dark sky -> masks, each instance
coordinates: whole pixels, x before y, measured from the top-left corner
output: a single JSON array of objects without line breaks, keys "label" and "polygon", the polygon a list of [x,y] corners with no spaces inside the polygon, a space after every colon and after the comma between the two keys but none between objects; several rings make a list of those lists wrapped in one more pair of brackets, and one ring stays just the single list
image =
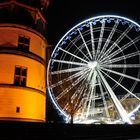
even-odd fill
[{"label": "dark sky", "polygon": [[[124,16],[133,20],[139,23],[140,25],[140,11],[139,0],[52,0],[51,4],[49,6],[46,14],[47,14],[48,27],[46,33],[47,31],[47,37],[48,43],[54,47],[65,33],[75,25],[84,20],[92,17],[107,14],[113,14],[117,15]],[[46,117],[52,117],[48,119],[53,120],[51,119],[57,120],[58,118],[57,112],[55,110],[51,109],[52,108],[51,105],[49,109],[49,107],[47,107],[47,113],[50,115]]]},{"label": "dark sky", "polygon": [[95,16],[106,14],[113,14],[127,17],[139,23],[140,23],[140,11],[139,0],[52,0],[52,1],[48,8],[47,13],[48,28],[47,31],[47,37],[49,44],[55,46],[57,43],[65,33],[75,25],[84,20]]}]

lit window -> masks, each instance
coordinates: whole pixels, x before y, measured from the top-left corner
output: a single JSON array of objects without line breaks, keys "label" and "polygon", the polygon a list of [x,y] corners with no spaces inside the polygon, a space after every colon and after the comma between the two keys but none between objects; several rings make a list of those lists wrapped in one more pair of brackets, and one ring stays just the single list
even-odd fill
[{"label": "lit window", "polygon": [[29,51],[30,39],[29,37],[21,36],[19,36],[18,41],[18,48],[24,51]]},{"label": "lit window", "polygon": [[27,72],[27,68],[25,67],[20,66],[16,66],[15,69],[14,83],[14,85],[19,86],[26,86]]}]

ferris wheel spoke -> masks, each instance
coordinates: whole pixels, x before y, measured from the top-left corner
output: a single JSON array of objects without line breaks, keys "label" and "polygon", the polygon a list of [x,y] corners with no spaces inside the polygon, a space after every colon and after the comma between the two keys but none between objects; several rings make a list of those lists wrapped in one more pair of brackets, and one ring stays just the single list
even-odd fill
[{"label": "ferris wheel spoke", "polygon": [[92,48],[92,52],[94,58],[95,55],[95,48],[94,35],[93,31],[92,22],[90,22],[90,30],[91,38]]},{"label": "ferris wheel spoke", "polygon": [[98,81],[101,94],[103,101],[104,106],[106,115],[109,120],[110,120],[110,114],[109,116],[108,106],[106,101],[104,92],[103,91],[103,87],[102,86],[100,77],[98,75],[97,79],[98,77]]},{"label": "ferris wheel spoke", "polygon": [[[80,98],[75,98],[77,99],[74,99],[72,100],[74,112],[76,115],[77,111],[81,108],[81,102]],[[81,93],[79,96],[80,97]]]},{"label": "ferris wheel spoke", "polygon": [[140,98],[136,96],[136,95],[126,88],[121,84],[114,79],[110,76],[101,70],[103,73],[113,81],[122,88],[134,97],[137,98],[140,102]]},{"label": "ferris wheel spoke", "polygon": [[77,49],[86,59],[87,57],[87,60],[91,60],[83,53],[83,51],[79,49],[79,48],[74,42],[69,39],[69,40]]},{"label": "ferris wheel spoke", "polygon": [[140,82],[140,79],[138,78],[133,77],[129,75],[124,74],[113,70],[108,69],[101,67],[101,69],[112,73],[126,78],[136,81]]},{"label": "ferris wheel spoke", "polygon": [[[85,94],[89,97],[87,97],[85,102],[86,102],[84,105],[83,113],[84,112],[86,112],[85,117],[87,118],[89,114],[90,104],[91,104],[89,100],[90,98],[91,100],[90,95],[93,95],[93,91],[95,87],[96,78],[97,74],[98,73],[94,71],[96,70],[93,71],[91,69],[87,77],[87,81],[89,81],[90,87],[88,87],[92,89],[90,90]],[[86,86],[85,89],[87,88]],[[88,105],[88,109],[87,107]]]},{"label": "ferris wheel spoke", "polygon": [[61,48],[59,48],[60,50],[76,58],[86,63],[87,63],[89,62],[80,57],[65,50]]},{"label": "ferris wheel spoke", "polygon": [[[129,42],[123,46],[122,45],[121,49],[119,49],[114,52],[108,56],[110,59],[120,53],[128,48],[140,40],[140,34],[139,36]],[[106,59],[107,57],[102,60],[102,61]]]},{"label": "ferris wheel spoke", "polygon": [[[92,110],[92,115],[96,114],[95,113],[95,91],[96,87],[94,85],[94,88],[92,87],[89,93],[89,97],[86,99],[85,110],[85,117],[88,118],[88,117],[91,113],[91,108]],[[91,101],[93,105],[92,104],[92,109],[91,106]]]},{"label": "ferris wheel spoke", "polygon": [[103,56],[104,58],[104,54],[113,36],[118,26],[119,22],[118,20],[117,20],[114,25],[105,43],[102,50],[101,51],[98,58],[100,60]]},{"label": "ferris wheel spoke", "polygon": [[[82,106],[83,106],[83,109],[81,110],[82,117],[85,117],[86,116],[86,114],[88,115],[88,113],[86,113],[87,112],[87,103],[88,103],[88,100],[89,98],[87,98],[86,96],[88,95],[89,96],[90,95],[90,91],[92,91],[90,90],[90,91],[87,91],[89,89],[89,87],[87,87],[90,84],[87,84],[87,79],[89,81],[89,79],[91,78],[91,73],[89,74],[88,75],[85,80],[86,80],[86,83],[83,83],[83,87],[85,88],[83,90],[82,92],[83,92],[83,95],[82,96],[83,96],[83,98],[85,98],[85,100],[83,101],[82,99],[81,104],[83,102]],[[90,78],[89,77],[90,77]],[[94,93],[95,94],[95,93]],[[86,97],[86,98],[85,97]],[[94,107],[95,108],[95,107]]]},{"label": "ferris wheel spoke", "polygon": [[[85,87],[83,87],[85,86],[81,87],[77,90],[76,90],[74,94],[78,95],[77,96],[77,100],[79,104],[79,99],[82,97],[83,91]],[[82,85],[83,85],[83,84],[82,83]],[[78,93],[80,94],[77,94]],[[73,100],[73,102],[74,102],[74,101]]]},{"label": "ferris wheel spoke", "polygon": [[[108,56],[112,51],[121,41],[127,34],[132,28],[134,26],[131,24],[119,37],[113,44],[114,45],[111,45],[109,49],[104,53],[104,56]],[[103,58],[103,61],[105,58],[107,57]]]},{"label": "ferris wheel spoke", "polygon": [[[125,99],[131,95],[130,93],[127,93],[124,97],[120,99],[121,102],[125,100]],[[137,84],[136,80],[135,82],[131,88],[130,91],[132,92],[134,89],[136,84]]]},{"label": "ferris wheel spoke", "polygon": [[120,102],[122,102],[132,94],[128,93],[124,96],[124,97],[120,99]]},{"label": "ferris wheel spoke", "polygon": [[51,88],[57,87],[57,86],[61,85],[66,82],[74,79],[80,76],[86,72],[88,72],[88,70],[86,69],[83,71],[81,71],[69,76],[70,77],[64,78],[66,79],[61,80],[58,82],[52,85],[51,84]]},{"label": "ferris wheel spoke", "polygon": [[78,78],[76,78],[78,79],[74,81],[72,85],[68,86],[65,90],[62,90],[64,91],[60,93],[56,98],[57,101],[65,95],[74,87],[78,84],[84,79],[86,78],[86,76],[87,72],[86,72]]},{"label": "ferris wheel spoke", "polygon": [[88,64],[82,63],[71,61],[59,60],[52,59],[53,62],[61,63],[74,65],[82,66],[86,66]]},{"label": "ferris wheel spoke", "polygon": [[101,65],[101,67],[112,68],[140,68],[140,64],[116,64],[104,65],[105,64]]},{"label": "ferris wheel spoke", "polygon": [[[82,88],[81,92],[79,89],[80,95],[79,93],[80,97],[79,95],[80,98],[81,94],[84,98],[85,94],[83,93],[86,88],[87,90],[87,84],[88,86],[87,80],[89,76],[89,74],[87,74],[87,75],[84,79],[80,85]],[[87,94],[87,93],[86,92],[86,94]],[[82,95],[82,94],[83,94],[84,95]]]},{"label": "ferris wheel spoke", "polygon": [[112,59],[109,61],[107,61],[107,60],[102,63],[103,64],[114,63],[125,59],[125,60],[129,58],[134,57],[138,55],[140,55],[140,52],[139,51],[135,51],[137,52],[132,53],[122,56]]},{"label": "ferris wheel spoke", "polygon": [[82,97],[84,89],[84,85],[83,88],[81,90],[79,95],[78,96],[76,105],[76,107],[78,103],[80,105],[77,107],[81,107],[79,106],[83,104],[81,102],[83,101],[79,99],[83,98]]},{"label": "ferris wheel spoke", "polygon": [[58,75],[56,74],[68,73],[77,71],[81,71],[85,69],[85,67],[75,67],[77,68],[72,68],[61,70],[59,70],[51,72],[52,75],[56,75],[54,74]]},{"label": "ferris wheel spoke", "polygon": [[84,46],[85,46],[89,56],[90,56],[91,60],[92,58],[91,52],[90,52],[88,47],[82,34],[80,30],[78,28],[79,33],[84,44]]},{"label": "ferris wheel spoke", "polygon": [[85,78],[78,87],[75,91],[71,98],[73,101],[77,96],[77,99],[78,101],[81,97],[85,88],[85,84],[86,78]]},{"label": "ferris wheel spoke", "polygon": [[99,52],[101,51],[101,46],[103,38],[104,31],[105,25],[105,21],[103,19],[102,24],[100,34],[98,44],[96,53],[95,58],[98,59]]},{"label": "ferris wheel spoke", "polygon": [[[84,91],[81,91],[85,88],[81,86],[78,87],[78,88],[74,93],[71,98],[71,100],[74,104],[75,101],[75,97],[77,96],[77,94],[79,96],[82,95],[82,92]],[[69,102],[71,101],[68,101],[64,107],[63,110],[64,111],[68,110],[69,106]],[[79,95],[78,94],[79,92],[80,94]],[[78,97],[78,98],[79,98],[79,97]]]},{"label": "ferris wheel spoke", "polygon": [[64,111],[68,110],[69,103],[67,102],[65,106],[64,106],[62,110]]},{"label": "ferris wheel spoke", "polygon": [[96,81],[97,73],[95,69],[94,71],[90,84],[91,82],[91,89],[89,94],[88,103],[86,115],[86,117],[88,117],[91,103],[92,99],[94,98],[93,93]]},{"label": "ferris wheel spoke", "polygon": [[[116,107],[118,112],[121,117],[121,118],[123,121],[128,123],[131,124],[131,120],[129,118],[127,113],[120,102],[116,96],[114,92],[104,77],[100,71],[98,71],[98,73],[101,79],[107,90],[110,95],[112,100]],[[106,75],[110,76],[107,74],[106,74]]]}]

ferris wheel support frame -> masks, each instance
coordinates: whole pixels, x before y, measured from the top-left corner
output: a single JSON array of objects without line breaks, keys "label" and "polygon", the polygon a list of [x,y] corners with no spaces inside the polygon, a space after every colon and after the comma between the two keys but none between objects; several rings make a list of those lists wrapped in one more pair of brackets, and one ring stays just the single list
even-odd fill
[{"label": "ferris wheel support frame", "polygon": [[113,91],[104,77],[101,73],[102,72],[98,71],[99,75],[100,76],[102,80],[110,95],[112,100],[113,100],[114,103],[118,111],[120,116],[121,116],[123,122],[130,124],[132,124],[132,123],[126,111],[123,107],[119,100],[118,99]]}]

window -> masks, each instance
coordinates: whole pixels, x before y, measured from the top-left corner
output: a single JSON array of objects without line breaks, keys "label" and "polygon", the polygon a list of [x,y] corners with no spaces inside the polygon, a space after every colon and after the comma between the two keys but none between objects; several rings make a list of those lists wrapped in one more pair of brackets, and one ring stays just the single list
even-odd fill
[{"label": "window", "polygon": [[16,107],[16,113],[19,113],[20,111],[20,107]]},{"label": "window", "polygon": [[29,37],[21,36],[19,36],[18,41],[18,48],[24,51],[29,51],[30,39]]},{"label": "window", "polygon": [[26,86],[27,72],[27,68],[25,67],[20,66],[16,66],[15,69],[14,83],[14,85],[19,86],[24,86],[22,87]]}]

